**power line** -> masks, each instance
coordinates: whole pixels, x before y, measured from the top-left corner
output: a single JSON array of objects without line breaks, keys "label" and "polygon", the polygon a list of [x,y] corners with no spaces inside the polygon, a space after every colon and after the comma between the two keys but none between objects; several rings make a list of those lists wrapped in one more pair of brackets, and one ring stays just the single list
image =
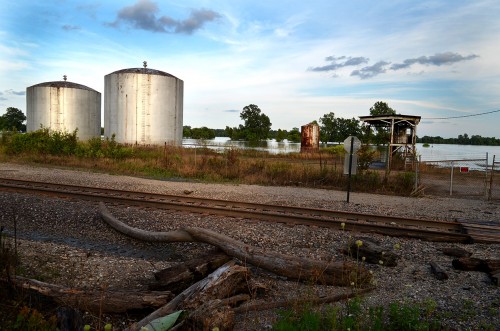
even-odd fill
[{"label": "power line", "polygon": [[456,116],[452,117],[434,118],[429,118],[427,117],[423,119],[434,119],[432,120],[438,119],[436,120],[448,119],[463,118],[468,117],[479,116],[493,113],[500,112],[500,108],[499,110],[497,110],[481,113],[468,115]]}]

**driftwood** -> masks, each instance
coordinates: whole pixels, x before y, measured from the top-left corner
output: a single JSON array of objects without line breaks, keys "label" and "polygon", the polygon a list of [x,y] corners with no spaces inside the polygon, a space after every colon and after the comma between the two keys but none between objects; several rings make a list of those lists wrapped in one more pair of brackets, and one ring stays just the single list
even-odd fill
[{"label": "driftwood", "polygon": [[172,300],[143,319],[127,330],[134,331],[139,330],[147,325],[152,321],[160,317],[165,316],[178,310],[187,308],[200,307],[202,302],[208,302],[207,298],[211,298],[211,301],[219,299],[224,299],[229,297],[240,289],[248,275],[248,269],[240,266],[235,265],[235,261],[230,261],[216,270],[207,277],[199,281],[188,288],[178,295]]},{"label": "driftwood", "polygon": [[463,258],[454,259],[452,262],[453,267],[456,269],[466,271],[472,271],[491,272],[500,269],[500,260],[494,260],[484,259],[469,257],[461,257]]},{"label": "driftwood", "polygon": [[145,241],[168,242],[202,242],[210,244],[218,248],[228,255],[255,266],[285,277],[296,280],[332,285],[349,286],[353,283],[359,286],[367,286],[370,282],[371,276],[367,269],[356,263],[344,261],[339,262],[325,261],[319,261],[271,252],[242,243],[231,238],[203,228],[190,227],[168,232],[151,232],[131,227],[113,217],[106,208],[104,204],[100,202],[100,213],[103,220],[114,229],[130,237]]},{"label": "driftwood", "polygon": [[440,265],[433,261],[430,262],[431,271],[434,275],[436,279],[440,280],[444,280],[448,279],[448,275]]},{"label": "driftwood", "polygon": [[[59,306],[68,306],[96,313],[122,313],[129,310],[144,309],[155,309],[164,305],[174,296],[169,292],[142,291],[144,292],[116,290],[108,291],[104,290],[90,291],[80,289],[68,288],[61,286],[47,283],[32,279],[17,276],[11,278],[11,284],[18,288],[33,290],[43,295],[52,298]],[[7,281],[2,280],[7,285]]]},{"label": "driftwood", "polygon": [[203,255],[179,265],[173,266],[154,273],[154,275],[156,282],[149,285],[149,290],[167,290],[177,294],[195,282],[202,279],[222,265],[230,260],[231,258],[219,250],[211,250]]},{"label": "driftwood", "polygon": [[348,250],[343,249],[342,252],[347,255],[359,261],[363,260],[368,263],[375,264],[380,264],[384,266],[393,267],[397,265],[398,255],[381,247],[376,243],[370,240],[364,238],[362,239],[353,241],[349,246]]}]

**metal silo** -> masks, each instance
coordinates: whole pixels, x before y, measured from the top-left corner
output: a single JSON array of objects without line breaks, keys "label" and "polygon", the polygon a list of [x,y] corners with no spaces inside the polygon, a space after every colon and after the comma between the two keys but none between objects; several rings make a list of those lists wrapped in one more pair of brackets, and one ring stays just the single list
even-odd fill
[{"label": "metal silo", "polygon": [[78,128],[77,135],[80,140],[87,140],[94,137],[100,137],[101,131],[101,93],[83,85],[67,81],[64,75],[64,81],[57,81],[41,83],[28,87],[26,91],[27,113],[27,132],[35,131],[43,127],[51,130],[72,132]]},{"label": "metal silo", "polygon": [[134,144],[159,144],[182,145],[183,119],[183,81],[172,75],[161,71],[147,68],[144,61],[144,67],[119,70],[105,76],[104,119],[105,136],[110,138],[114,133],[116,142]]},{"label": "metal silo", "polygon": [[311,123],[306,125],[301,126],[301,152],[315,152],[319,150],[320,134],[320,130],[319,126],[315,123]]}]

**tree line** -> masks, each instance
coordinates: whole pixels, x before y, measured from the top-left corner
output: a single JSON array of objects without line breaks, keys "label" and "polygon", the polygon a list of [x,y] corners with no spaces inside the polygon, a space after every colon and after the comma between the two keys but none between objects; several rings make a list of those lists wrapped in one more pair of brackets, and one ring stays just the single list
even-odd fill
[{"label": "tree line", "polygon": [[[212,129],[207,127],[195,128],[188,126],[183,126],[183,137],[195,139],[213,139],[217,137],[228,137],[232,140],[243,140],[253,142],[269,139],[275,139],[278,143],[285,140],[296,143],[301,142],[301,133],[299,128],[295,127],[289,131],[280,129],[272,131],[270,118],[262,112],[258,106],[253,103],[243,108],[240,117],[244,122],[237,127],[227,127],[223,129]],[[320,141],[325,142],[341,142],[350,136],[356,136],[365,143],[380,144],[386,144],[389,139],[389,132],[387,128],[371,128],[363,124],[360,120],[353,118],[343,118],[337,117],[331,112],[311,122],[320,126]],[[443,138],[439,136],[429,136],[417,137],[417,142],[429,144],[451,144],[500,146],[500,139],[475,135],[470,136],[466,133],[455,138]],[[26,117],[22,111],[13,107],[8,107],[5,114],[0,117],[0,131],[11,130],[26,132]],[[395,115],[396,111],[390,107],[386,102],[378,101],[369,110],[371,116],[380,115]]]},{"label": "tree line", "polygon": [[467,133],[462,134],[464,135],[460,135],[456,138],[445,138],[438,136],[426,136],[420,137],[422,138],[417,137],[417,142],[427,144],[449,144],[472,145],[481,145],[496,146],[500,146],[500,139],[493,137],[483,137],[479,135],[472,135],[470,138]]}]

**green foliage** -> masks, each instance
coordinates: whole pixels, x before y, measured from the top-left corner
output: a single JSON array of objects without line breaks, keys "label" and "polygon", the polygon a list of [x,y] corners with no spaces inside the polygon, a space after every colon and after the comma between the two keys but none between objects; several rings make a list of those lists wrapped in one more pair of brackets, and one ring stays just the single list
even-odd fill
[{"label": "green foliage", "polygon": [[169,315],[158,318],[148,323],[145,327],[141,328],[141,331],[166,331],[172,328],[183,311],[184,310],[181,310],[170,314]]},{"label": "green foliage", "polygon": [[390,107],[389,106],[386,102],[381,101],[377,101],[370,109],[370,114],[371,116],[384,115],[395,115],[396,111]]},{"label": "green foliage", "polygon": [[360,121],[354,118],[350,119],[340,118],[336,118],[334,113],[330,112],[329,114],[326,114],[319,120],[321,123],[320,131],[321,141],[326,142],[340,142],[344,141],[347,137],[352,136],[362,136],[362,131]]},{"label": "green foliage", "polygon": [[293,143],[300,143],[301,141],[301,133],[299,129],[295,127],[288,133],[287,138],[287,140]]},{"label": "green foliage", "polygon": [[382,306],[370,307],[365,307],[361,299],[358,297],[348,301],[344,308],[329,306],[323,310],[315,310],[309,305],[296,309],[292,309],[279,312],[280,317],[277,322],[273,325],[273,330],[307,331],[336,330],[398,331],[428,330],[426,331],[441,330],[441,323],[435,311],[436,306],[433,301],[428,301],[423,303],[409,304],[391,303],[387,312]]},{"label": "green foliage", "polygon": [[22,123],[26,122],[26,117],[22,111],[16,108],[12,107],[8,107],[5,114],[0,117],[0,131],[5,130],[26,131],[26,125]]},{"label": "green foliage", "polygon": [[203,127],[199,128],[194,128],[190,129],[190,133],[189,137],[193,139],[214,139],[215,137],[215,131],[206,127]]},{"label": "green foliage", "polygon": [[500,146],[500,139],[493,137],[483,137],[479,135],[472,135],[470,138],[467,133],[462,134],[464,135],[460,135],[456,138],[445,138],[438,136],[433,137],[429,136],[424,136],[421,138],[417,137],[417,142],[427,144],[451,144],[474,145],[481,145],[496,146]]},{"label": "green foliage", "polygon": [[226,131],[229,135],[232,140],[247,140],[253,142],[267,139],[271,128],[271,124],[270,120],[268,116],[261,112],[260,108],[257,105],[251,104],[246,106],[240,114],[240,118],[244,121],[244,125],[240,124],[238,128],[232,128],[226,127]]},{"label": "green foliage", "polygon": [[42,314],[35,309],[30,308],[25,306],[20,311],[14,324],[11,328],[11,330],[18,331],[53,331],[58,330],[57,325],[57,320],[56,316],[51,316],[47,321]]},{"label": "green foliage", "polygon": [[396,175],[395,183],[396,189],[394,190],[400,193],[407,192],[411,192],[414,187],[415,183],[415,173],[413,172],[401,172]]},{"label": "green foliage", "polygon": [[370,146],[366,144],[363,144],[357,153],[358,157],[358,169],[361,171],[366,171],[369,167],[369,166],[374,160],[375,156],[377,153],[377,151],[370,148]]},{"label": "green foliage", "polygon": [[71,133],[56,131],[51,131],[47,128],[43,128],[39,130],[23,134],[12,132],[7,133],[3,142],[5,145],[5,150],[7,154],[13,154],[30,153],[46,155],[72,155],[76,152],[78,143],[76,130]]}]

